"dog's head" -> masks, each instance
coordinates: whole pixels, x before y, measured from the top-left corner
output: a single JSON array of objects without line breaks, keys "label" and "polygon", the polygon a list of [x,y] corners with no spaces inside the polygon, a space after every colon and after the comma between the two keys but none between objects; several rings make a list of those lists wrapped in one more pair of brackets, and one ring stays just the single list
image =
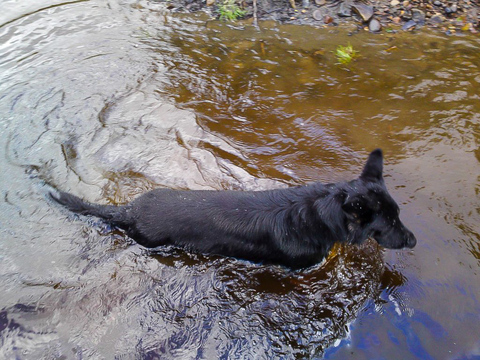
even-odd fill
[{"label": "dog's head", "polygon": [[387,191],[383,178],[383,157],[381,149],[376,149],[370,155],[359,179],[352,181],[346,193],[342,207],[347,219],[348,235],[348,241],[351,243],[361,243],[371,236],[374,239],[382,246],[389,249],[412,248],[416,245],[416,239],[413,233],[404,226],[399,218],[399,207]]}]

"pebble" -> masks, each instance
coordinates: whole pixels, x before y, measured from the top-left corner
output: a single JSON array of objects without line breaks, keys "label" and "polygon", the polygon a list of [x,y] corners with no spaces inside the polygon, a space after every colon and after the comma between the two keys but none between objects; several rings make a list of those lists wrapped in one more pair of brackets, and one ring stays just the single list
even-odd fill
[{"label": "pebble", "polygon": [[433,4],[436,6],[443,6],[443,5],[440,1],[436,0],[436,2],[435,0]]},{"label": "pebble", "polygon": [[326,0],[315,0],[315,4],[319,6],[322,6],[326,4]]},{"label": "pebble", "polygon": [[434,24],[438,24],[442,23],[445,19],[441,14],[435,14],[430,18],[430,22]]},{"label": "pebble", "polygon": [[312,14],[312,16],[315,20],[319,21],[323,19],[324,18],[323,13],[321,10],[315,10]]},{"label": "pebble", "polygon": [[391,6],[394,7],[400,4],[401,3],[397,0],[392,0],[390,3]]},{"label": "pebble", "polygon": [[379,21],[375,19],[371,19],[369,23],[368,28],[370,32],[379,32],[382,28],[382,27]]}]

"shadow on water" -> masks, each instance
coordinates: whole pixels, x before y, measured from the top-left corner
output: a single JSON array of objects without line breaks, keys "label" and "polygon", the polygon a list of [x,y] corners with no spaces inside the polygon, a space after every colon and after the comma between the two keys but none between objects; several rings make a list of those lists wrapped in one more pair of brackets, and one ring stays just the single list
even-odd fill
[{"label": "shadow on water", "polygon": [[[338,247],[324,264],[304,272],[290,272],[285,269],[271,266],[258,266],[229,259],[219,258],[212,262],[205,263],[205,258],[180,259],[176,256],[165,257],[163,253],[158,259],[162,264],[168,262],[174,267],[192,266],[195,272],[207,272],[213,275],[211,286],[213,291],[208,294],[201,294],[202,299],[177,316],[188,318],[190,314],[200,313],[209,314],[209,320],[203,326],[213,331],[211,335],[219,341],[214,345],[220,358],[263,356],[268,358],[282,356],[303,358],[321,354],[325,348],[334,343],[338,339],[348,336],[349,324],[369,301],[380,301],[380,294],[393,284],[402,285],[404,279],[398,272],[389,270],[383,265],[378,247],[371,243],[356,251]],[[199,355],[207,351],[211,344],[209,340],[202,344],[198,344]],[[180,320],[178,330],[182,332],[183,320]],[[209,311],[200,310],[205,306]],[[164,348],[172,348],[168,344]]]}]

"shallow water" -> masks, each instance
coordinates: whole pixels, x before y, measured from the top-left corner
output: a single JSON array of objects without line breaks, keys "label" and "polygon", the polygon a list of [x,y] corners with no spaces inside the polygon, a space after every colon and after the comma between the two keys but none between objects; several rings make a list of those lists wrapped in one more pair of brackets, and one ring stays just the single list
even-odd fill
[{"label": "shallow water", "polygon": [[[0,218],[0,358],[38,359],[43,358],[146,358],[238,358],[473,359],[480,356],[480,235],[479,224],[480,134],[480,39],[472,36],[447,37],[426,31],[414,34],[349,34],[346,28],[320,29],[262,23],[259,31],[247,25],[227,25],[198,16],[171,14],[158,2],[98,0],[66,3],[53,0],[21,3],[11,0],[0,17],[0,146],[1,187]],[[418,246],[410,251],[384,251],[371,242],[362,247],[336,248],[325,264],[300,272],[218,257],[190,254],[174,249],[148,251],[94,219],[78,218],[48,201],[45,196],[51,186],[71,191],[91,201],[121,203],[157,186],[187,189],[262,189],[318,181],[336,181],[356,178],[369,151],[376,147],[384,149],[387,186],[400,205],[404,223],[417,235]],[[336,65],[334,47],[350,42],[362,55],[348,67]]]}]

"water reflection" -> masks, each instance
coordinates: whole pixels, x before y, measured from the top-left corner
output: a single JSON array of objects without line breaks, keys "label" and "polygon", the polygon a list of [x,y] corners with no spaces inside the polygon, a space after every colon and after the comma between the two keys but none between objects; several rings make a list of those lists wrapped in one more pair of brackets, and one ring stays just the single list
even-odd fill
[{"label": "water reflection", "polygon": [[[235,357],[247,358],[256,356],[298,358],[317,356],[337,339],[348,336],[350,323],[369,301],[381,302],[382,293],[394,293],[396,288],[402,286],[405,280],[400,273],[385,266],[377,246],[373,241],[357,249],[337,247],[326,263],[304,272],[292,272],[280,267],[256,265],[223,257],[207,257],[172,249],[163,249],[155,253],[137,249],[136,254],[125,254],[129,260],[108,268],[109,275],[100,287],[89,284],[91,277],[98,273],[99,268],[105,268],[108,256],[92,261],[78,280],[61,280],[56,283],[25,283],[26,285],[51,288],[37,304],[18,304],[2,309],[0,333],[5,340],[4,353],[14,353],[16,348],[23,348],[22,342],[33,337],[37,345],[47,346],[50,351],[67,346],[57,328],[63,327],[62,322],[74,314],[79,332],[73,335],[80,347],[73,351],[80,355],[82,346],[88,349],[98,345],[92,333],[105,338],[105,328],[123,335],[113,341],[118,353],[129,352],[128,346],[135,344],[135,354],[143,358],[154,358],[166,356],[230,358]],[[58,319],[46,323],[38,337],[38,326],[45,319]],[[39,347],[29,347],[29,355],[42,354]],[[102,317],[101,326],[92,324],[93,318]],[[131,329],[140,325],[146,331],[141,334]],[[111,259],[118,263],[120,257],[117,248],[117,256]],[[90,354],[101,355],[102,351],[98,350]]]}]

